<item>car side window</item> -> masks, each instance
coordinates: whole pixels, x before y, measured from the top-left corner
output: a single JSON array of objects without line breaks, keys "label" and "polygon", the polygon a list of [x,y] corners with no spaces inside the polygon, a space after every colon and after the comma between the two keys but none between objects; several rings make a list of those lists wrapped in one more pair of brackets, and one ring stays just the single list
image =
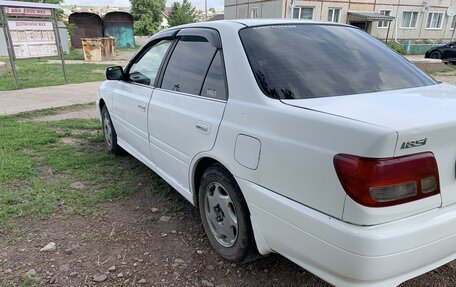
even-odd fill
[{"label": "car side window", "polygon": [[170,40],[162,40],[149,48],[149,50],[145,52],[139,60],[131,66],[128,77],[131,82],[139,83],[146,85],[153,85],[156,77],[161,64],[172,41]]},{"label": "car side window", "polygon": [[225,73],[222,60],[222,55],[220,49],[215,56],[210,67],[205,80],[203,87],[201,91],[201,96],[203,96],[216,99],[225,100],[227,99],[226,85],[225,78]]},{"label": "car side window", "polygon": [[163,77],[162,88],[197,95],[199,95],[207,72],[214,56],[217,50],[206,38],[199,36],[182,36],[179,40],[170,59]]}]

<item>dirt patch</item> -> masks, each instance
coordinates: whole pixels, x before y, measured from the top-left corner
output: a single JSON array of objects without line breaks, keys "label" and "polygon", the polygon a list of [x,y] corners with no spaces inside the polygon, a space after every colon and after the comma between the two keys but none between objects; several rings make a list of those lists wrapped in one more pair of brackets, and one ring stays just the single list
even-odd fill
[{"label": "dirt patch", "polygon": [[434,63],[418,62],[414,62],[415,65],[422,70],[427,73],[431,73],[442,72],[446,70],[447,68],[446,64],[442,62],[438,63]]},{"label": "dirt patch", "polygon": [[9,69],[9,65],[3,62],[0,62],[0,75],[7,71]]},{"label": "dirt patch", "polygon": [[435,80],[443,82],[445,83],[456,84],[456,70],[449,70],[451,71],[447,71],[436,73],[435,73],[432,75]]},{"label": "dirt patch", "polygon": [[[32,268],[37,273],[33,277],[37,285],[68,286],[137,286],[139,281],[146,282],[143,286],[314,286],[326,287],[330,285],[281,256],[273,255],[245,265],[232,264],[223,260],[215,254],[205,236],[200,223],[197,210],[177,195],[167,199],[179,204],[184,208],[181,212],[171,214],[164,211],[166,203],[165,199],[146,192],[139,192],[130,198],[103,204],[95,215],[86,217],[76,216],[67,219],[55,218],[47,220],[22,219],[18,225],[27,239],[14,245],[7,244],[5,240],[0,240],[0,270],[4,275],[4,281],[14,285],[19,283]],[[454,286],[454,268],[449,264],[404,284],[403,286]],[[58,248],[53,252],[39,252],[50,242],[55,242]],[[106,278],[102,283],[93,282],[94,276],[101,275]],[[160,221],[163,215],[171,217],[169,221]]]},{"label": "dirt patch", "polygon": [[139,49],[127,49],[125,50],[117,50],[115,55],[113,58],[113,60],[124,61],[129,61],[137,51]]},{"label": "dirt patch", "polygon": [[[146,192],[139,192],[130,198],[103,204],[95,215],[86,217],[76,216],[66,219],[52,218],[44,221],[24,219],[19,222],[19,227],[27,239],[15,245],[6,244],[4,240],[0,241],[0,269],[5,275],[5,281],[12,284],[19,284],[20,280],[33,268],[36,273],[34,277],[38,284],[48,284],[53,281],[52,286],[135,286],[141,280],[147,282],[142,286],[330,286],[324,282],[280,256],[272,256],[241,266],[224,261],[214,253],[202,230],[197,210],[177,195],[167,199]],[[184,209],[180,212],[172,213],[166,212],[167,200],[174,201]],[[39,250],[50,242],[55,242],[58,248],[53,252],[40,252]],[[101,283],[94,283],[93,278],[98,275],[106,275],[106,279]],[[169,221],[159,220],[163,216],[170,216]]]},{"label": "dirt patch", "polygon": [[83,143],[84,141],[83,139],[71,137],[62,137],[60,140],[61,143],[69,145],[75,145]]},{"label": "dirt patch", "polygon": [[90,119],[97,118],[98,116],[98,112],[95,107],[91,107],[89,108],[82,109],[80,110],[76,110],[64,111],[57,114],[56,115],[42,116],[34,118],[33,121],[58,121],[68,119]]},{"label": "dirt patch", "polygon": [[[119,65],[125,67],[128,63],[128,62],[133,56],[137,51],[137,49],[127,49],[123,50],[117,50],[115,54],[108,59],[103,61],[95,62],[87,62],[84,60],[65,60],[65,64],[70,64],[68,65],[77,64],[103,64],[115,66]],[[60,60],[48,60],[44,62],[40,62],[40,64],[61,64]],[[103,73],[105,72],[103,69]]]},{"label": "dirt patch", "polygon": [[434,75],[433,78],[438,81],[445,83],[454,84],[456,84],[456,77],[452,76],[436,75]]}]

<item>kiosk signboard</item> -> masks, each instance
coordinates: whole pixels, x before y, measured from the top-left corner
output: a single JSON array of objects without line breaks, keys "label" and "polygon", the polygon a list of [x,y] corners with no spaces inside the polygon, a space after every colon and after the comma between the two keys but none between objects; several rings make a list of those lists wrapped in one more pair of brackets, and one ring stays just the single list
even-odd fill
[{"label": "kiosk signboard", "polygon": [[51,9],[40,8],[22,7],[4,7],[4,14],[7,16],[15,16],[36,17],[40,17],[42,18],[47,17],[51,17],[53,16],[52,11]]},{"label": "kiosk signboard", "polygon": [[60,56],[65,82],[67,82],[66,72],[60,36],[59,37],[58,28],[55,10],[61,6],[52,4],[29,2],[0,0],[0,27],[2,27],[7,45],[13,75],[16,81],[16,87],[19,88],[19,80],[16,68],[16,60],[35,58],[40,58],[56,56]]},{"label": "kiosk signboard", "polygon": [[59,55],[57,45],[53,23],[50,21],[43,21],[35,20],[31,21],[19,20],[8,20],[8,26],[15,56],[17,59],[41,57],[57,56]]}]

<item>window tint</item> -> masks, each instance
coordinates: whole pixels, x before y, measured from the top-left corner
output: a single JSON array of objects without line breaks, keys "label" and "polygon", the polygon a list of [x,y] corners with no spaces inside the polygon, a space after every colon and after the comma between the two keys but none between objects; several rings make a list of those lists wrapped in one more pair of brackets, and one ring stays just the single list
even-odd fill
[{"label": "window tint", "polygon": [[223,100],[226,100],[227,98],[225,79],[225,75],[223,66],[222,61],[222,56],[220,51],[218,51],[214,58],[205,80],[203,87],[201,91],[201,96]]},{"label": "window tint", "polygon": [[296,99],[325,97],[374,92],[430,85],[435,84],[433,80],[382,43],[364,32],[354,28],[331,25],[304,24],[302,25],[270,26],[247,28],[240,31],[240,35],[253,72],[262,91],[269,97],[284,99]]},{"label": "window tint", "polygon": [[163,40],[156,44],[151,47],[135,64],[133,64],[129,72],[129,79],[134,82],[136,82],[147,85],[153,84],[155,80],[157,74],[161,63],[170,45],[171,40]]},{"label": "window tint", "polygon": [[206,38],[197,36],[182,36],[177,44],[168,64],[163,79],[162,88],[192,94],[199,95],[203,84],[203,82],[216,50],[216,48],[211,45]]}]

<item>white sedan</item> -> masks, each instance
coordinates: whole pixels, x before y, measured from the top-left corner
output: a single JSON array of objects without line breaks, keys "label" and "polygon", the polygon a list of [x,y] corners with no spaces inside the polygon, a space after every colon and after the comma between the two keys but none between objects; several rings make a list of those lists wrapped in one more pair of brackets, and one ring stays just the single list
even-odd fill
[{"label": "white sedan", "polygon": [[330,283],[340,286],[393,286],[456,259],[456,87],[438,83],[379,41],[357,28],[340,24],[277,20],[237,20],[185,25],[165,30],[153,36],[131,60],[126,67],[107,68],[107,80],[100,86],[98,104],[107,146],[114,154],[125,150],[151,168],[200,210],[203,225],[212,247],[224,258],[236,262],[245,262],[273,252],[281,254]]}]

